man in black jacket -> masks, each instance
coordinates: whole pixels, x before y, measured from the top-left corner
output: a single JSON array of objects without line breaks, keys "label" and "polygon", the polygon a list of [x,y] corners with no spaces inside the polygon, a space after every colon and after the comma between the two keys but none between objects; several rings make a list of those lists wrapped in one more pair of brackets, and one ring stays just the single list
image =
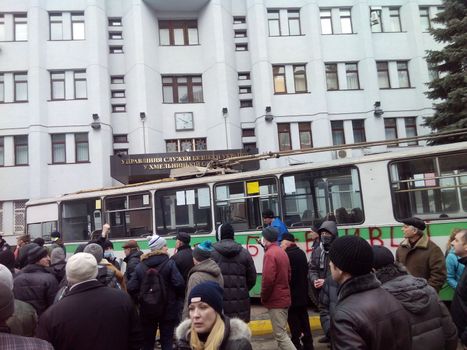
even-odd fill
[{"label": "man in black jacket", "polygon": [[188,279],[188,274],[191,269],[194,265],[193,258],[193,252],[190,246],[191,236],[187,233],[183,232],[179,232],[176,237],[176,243],[175,247],[177,251],[172,257],[176,264],[178,269],[180,272],[186,284]]},{"label": "man in black jacket", "polygon": [[373,263],[373,252],[371,247],[364,239],[357,236],[345,236],[335,239],[329,253],[332,278],[340,284],[338,292],[338,301],[331,322],[331,340],[333,350],[350,349],[389,350],[411,349],[411,329],[408,315],[400,303],[388,292],[381,288],[381,284],[371,272]]},{"label": "man in black jacket", "polygon": [[106,287],[96,280],[97,272],[97,260],[89,253],[77,253],[68,260],[66,267],[66,273],[69,285],[71,285],[69,292],[57,303],[52,306],[40,317],[36,336],[53,344],[55,350],[102,349],[125,350],[140,349],[142,345],[142,333],[138,316],[135,308],[128,294],[116,289]]},{"label": "man in black jacket", "polygon": [[[453,320],[457,327],[459,337],[465,349],[467,349],[467,269],[466,267],[458,283],[451,306],[451,312]],[[455,254],[460,258],[459,262],[467,266],[467,230],[462,230],[456,234],[455,239],[452,243]]]},{"label": "man in black jacket", "polygon": [[291,270],[290,290],[292,303],[288,311],[288,322],[291,334],[291,339],[297,349],[308,350],[314,349],[307,308],[308,300],[308,285],[307,281],[308,269],[306,254],[296,245],[294,236],[289,233],[285,233],[282,237],[281,248],[284,249],[289,259]]},{"label": "man in black jacket", "polygon": [[254,286],[256,282],[256,269],[250,253],[238,243],[234,241],[234,229],[229,223],[225,223],[218,228],[217,237],[219,241],[213,245],[214,249],[211,254],[211,258],[218,264],[221,270],[224,281],[224,314],[231,318],[236,317],[241,319],[245,322],[250,322],[250,301],[249,292]]}]

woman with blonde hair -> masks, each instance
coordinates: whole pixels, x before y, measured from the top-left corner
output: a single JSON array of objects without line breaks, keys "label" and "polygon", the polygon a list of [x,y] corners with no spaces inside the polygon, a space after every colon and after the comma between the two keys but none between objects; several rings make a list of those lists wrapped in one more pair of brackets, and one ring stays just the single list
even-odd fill
[{"label": "woman with blonde hair", "polygon": [[176,329],[177,349],[180,350],[251,350],[252,348],[250,341],[251,337],[251,332],[246,323],[239,319],[235,318],[230,319],[223,314],[223,291],[218,283],[212,281],[208,281],[197,285],[192,289],[189,295],[188,302],[189,319],[182,322]]}]

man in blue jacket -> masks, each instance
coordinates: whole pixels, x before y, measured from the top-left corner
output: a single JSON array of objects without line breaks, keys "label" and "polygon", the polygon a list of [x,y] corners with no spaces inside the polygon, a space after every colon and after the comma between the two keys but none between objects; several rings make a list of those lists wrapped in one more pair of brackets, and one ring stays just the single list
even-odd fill
[{"label": "man in blue jacket", "polygon": [[275,217],[274,212],[270,209],[265,209],[262,214],[263,219],[264,227],[266,227],[270,226],[276,228],[279,233],[277,241],[279,244],[282,240],[282,238],[283,234],[288,233],[288,230],[286,226],[281,220],[279,217]]}]

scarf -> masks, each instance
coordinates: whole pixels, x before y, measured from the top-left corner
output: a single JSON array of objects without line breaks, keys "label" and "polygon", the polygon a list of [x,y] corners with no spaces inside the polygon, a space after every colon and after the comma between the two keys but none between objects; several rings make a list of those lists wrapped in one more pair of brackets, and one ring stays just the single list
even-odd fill
[{"label": "scarf", "polygon": [[202,342],[199,338],[197,332],[194,330],[193,325],[191,326],[190,345],[193,350],[218,350],[224,338],[225,326],[224,322],[218,313],[216,316],[216,320],[213,327],[210,332],[206,342]]}]

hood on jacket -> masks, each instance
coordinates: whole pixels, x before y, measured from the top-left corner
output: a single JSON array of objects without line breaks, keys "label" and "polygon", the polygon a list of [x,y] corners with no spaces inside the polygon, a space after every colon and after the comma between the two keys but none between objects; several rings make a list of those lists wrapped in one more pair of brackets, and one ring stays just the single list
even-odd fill
[{"label": "hood on jacket", "polygon": [[338,232],[336,222],[332,221],[324,221],[321,225],[319,229],[318,228],[318,232],[321,236],[322,231],[324,230],[330,233],[335,237],[333,238],[337,238],[338,234]]},{"label": "hood on jacket", "polygon": [[[230,328],[229,332],[228,339],[232,341],[237,340],[244,338],[251,340],[251,331],[247,324],[238,318],[234,318],[230,319],[225,317],[224,321],[230,322]],[[177,340],[189,340],[189,334],[191,327],[192,320],[188,319],[179,324],[176,329],[175,334]]]},{"label": "hood on jacket", "polygon": [[218,242],[213,245],[214,249],[222,255],[229,258],[236,256],[242,251],[242,246],[238,243],[231,239],[225,239]]},{"label": "hood on jacket", "polygon": [[434,289],[430,286],[424,278],[419,278],[408,275],[409,274],[397,277],[383,284],[382,288],[386,290],[394,296],[408,312],[415,314],[422,314],[428,310],[431,304],[437,302],[438,297]]},{"label": "hood on jacket", "polygon": [[160,265],[160,264],[169,259],[168,255],[159,250],[155,250],[145,254],[142,254],[140,258],[142,263],[143,262],[149,266],[152,267]]},{"label": "hood on jacket", "polygon": [[193,273],[198,272],[203,272],[211,275],[215,277],[219,277],[222,273],[219,267],[215,261],[210,258],[204,260],[198,264],[194,265],[192,269],[190,270],[189,275],[190,277]]}]

